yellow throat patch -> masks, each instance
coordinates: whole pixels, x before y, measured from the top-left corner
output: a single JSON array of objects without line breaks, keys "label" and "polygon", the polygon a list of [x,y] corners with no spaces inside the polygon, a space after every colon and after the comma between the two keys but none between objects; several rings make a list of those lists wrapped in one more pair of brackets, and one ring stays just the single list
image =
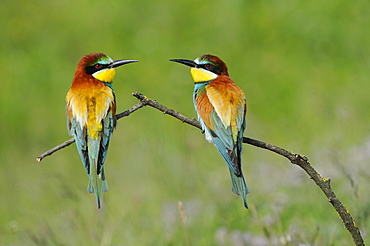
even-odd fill
[{"label": "yellow throat patch", "polygon": [[209,71],[199,68],[191,68],[191,74],[195,83],[202,82],[211,81],[209,80],[214,80],[218,75]]},{"label": "yellow throat patch", "polygon": [[115,69],[111,68],[112,69],[106,69],[98,71],[93,74],[93,77],[103,82],[111,83],[112,82],[114,77],[116,73]]}]

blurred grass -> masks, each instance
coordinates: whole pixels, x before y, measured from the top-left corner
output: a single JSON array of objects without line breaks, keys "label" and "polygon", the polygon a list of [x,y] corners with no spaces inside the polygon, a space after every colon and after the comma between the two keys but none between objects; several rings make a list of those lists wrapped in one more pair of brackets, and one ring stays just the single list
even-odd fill
[{"label": "blurred grass", "polygon": [[0,92],[1,117],[0,122],[0,190],[3,200],[0,204],[0,245],[182,245],[186,242],[177,205],[178,200],[184,202],[189,240],[194,245],[351,245],[351,237],[325,197],[303,171],[274,154],[244,145],[243,169],[252,192],[247,198],[252,209],[245,210],[239,197],[232,194],[226,167],[214,147],[206,142],[200,131],[181,123],[150,108],[145,108],[120,121],[111,143],[107,161],[107,176],[111,190],[103,195],[103,210],[97,210],[94,196],[85,192],[87,179],[74,146],[61,150],[38,164],[34,160],[39,154],[69,138],[65,124],[64,97],[69,88],[77,61],[88,52],[103,52],[115,59],[137,59],[141,62],[118,69],[114,84],[120,113],[138,102],[130,94],[138,91],[190,117],[195,117],[191,96],[193,88],[188,69],[169,62],[171,58],[193,59],[205,53],[217,54],[228,64],[230,75],[246,93],[248,102],[248,127],[246,135],[307,155],[321,174],[332,179],[333,189],[352,214],[367,240],[370,209],[368,184],[370,176],[368,165],[370,157],[369,110],[369,16],[370,4],[366,0],[355,1],[211,1],[124,1],[10,1],[4,0],[0,9],[0,69],[3,79]]}]

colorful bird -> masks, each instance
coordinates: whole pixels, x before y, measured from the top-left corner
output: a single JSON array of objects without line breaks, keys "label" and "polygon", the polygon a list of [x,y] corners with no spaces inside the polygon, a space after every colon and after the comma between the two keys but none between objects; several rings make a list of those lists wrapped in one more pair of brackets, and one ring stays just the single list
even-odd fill
[{"label": "colorful bird", "polygon": [[77,147],[80,156],[89,178],[87,191],[96,195],[98,208],[100,208],[100,203],[101,193],[108,190],[108,184],[106,180],[104,168],[104,162],[106,158],[109,143],[111,135],[116,125],[116,101],[112,85],[112,81],[116,73],[114,68],[126,64],[133,62],[137,62],[137,60],[120,60],[114,61],[109,57],[102,53],[93,53],[82,57],[77,66],[72,85],[66,96],[67,112],[68,117],[67,122],[67,126],[70,134],[74,137]]},{"label": "colorful bird", "polygon": [[245,114],[246,116],[246,102],[244,93],[233,81],[229,76],[226,64],[219,58],[215,56],[207,54],[195,59],[194,61],[181,59],[173,59],[169,61],[177,62],[191,67],[191,74],[193,78],[195,87],[194,86],[193,98],[194,106],[206,138],[209,142],[213,142],[228,165],[232,183],[232,191],[241,197],[247,209],[246,195],[250,192],[244,179],[241,167],[241,158],[243,137],[243,133],[246,127]]}]

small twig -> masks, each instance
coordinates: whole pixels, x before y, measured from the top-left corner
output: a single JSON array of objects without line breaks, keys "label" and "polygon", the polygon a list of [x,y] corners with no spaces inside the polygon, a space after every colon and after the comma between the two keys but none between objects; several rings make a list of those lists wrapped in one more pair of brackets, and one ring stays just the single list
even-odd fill
[{"label": "small twig", "polygon": [[70,145],[76,141],[74,140],[76,139],[72,138],[68,140],[57,146],[56,146],[53,148],[45,152],[38,157],[36,159],[37,162],[41,162],[41,160],[47,156],[48,156],[59,150],[64,148]]},{"label": "small twig", "polygon": [[146,105],[142,102],[140,102],[129,109],[123,112],[116,115],[117,120],[121,118],[129,116],[130,114],[141,108],[145,106]]},{"label": "small twig", "polygon": [[[298,154],[294,154],[289,151],[274,145],[250,138],[244,137],[243,142],[257,147],[266,149],[274,152],[289,159],[291,163],[297,165],[302,168],[319,187],[324,193],[341,218],[346,228],[350,233],[356,246],[365,245],[359,229],[355,224],[352,217],[349,212],[336,196],[330,185],[330,180],[322,177],[311,165],[307,157]],[[127,116],[141,108],[148,105],[176,118],[183,122],[198,128],[201,129],[200,123],[194,119],[191,119],[181,114],[174,110],[170,109],[147,97],[137,92],[132,95],[141,101],[140,102],[128,110],[117,115],[117,119]],[[36,160],[39,162],[45,157],[73,143],[74,139],[73,138],[53,148],[40,155]]]},{"label": "small twig", "polygon": [[172,109],[166,107],[161,104],[160,104],[154,100],[150,99],[147,97],[137,92],[133,93],[134,98],[135,97],[145,104],[157,109],[166,114],[174,117],[185,123],[189,124],[198,128],[201,129],[201,125],[200,124],[197,120],[193,119],[191,119],[183,115]]}]

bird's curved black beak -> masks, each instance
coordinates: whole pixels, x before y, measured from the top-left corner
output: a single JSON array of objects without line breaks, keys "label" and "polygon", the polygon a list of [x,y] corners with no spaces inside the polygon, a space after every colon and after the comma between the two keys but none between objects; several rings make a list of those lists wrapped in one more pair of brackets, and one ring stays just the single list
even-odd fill
[{"label": "bird's curved black beak", "polygon": [[193,61],[192,60],[180,59],[171,59],[170,61],[176,62],[186,65],[190,67],[196,67],[197,64]]},{"label": "bird's curved black beak", "polygon": [[122,65],[123,65],[134,62],[140,62],[137,60],[116,60],[118,61],[113,61],[110,65],[109,63],[109,68],[113,68],[118,67]]}]

